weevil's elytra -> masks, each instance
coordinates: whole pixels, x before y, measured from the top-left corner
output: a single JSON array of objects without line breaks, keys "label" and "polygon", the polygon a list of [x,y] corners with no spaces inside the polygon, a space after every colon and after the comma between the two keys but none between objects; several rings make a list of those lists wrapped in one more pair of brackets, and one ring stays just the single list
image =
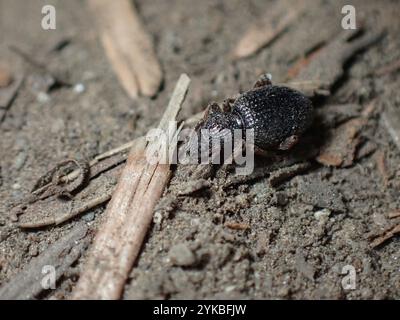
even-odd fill
[{"label": "weevil's elytra", "polygon": [[313,109],[311,101],[299,91],[283,86],[273,86],[268,77],[263,76],[256,83],[253,89],[246,92],[240,95],[233,101],[227,101],[224,110],[229,106],[230,111],[224,111],[215,103],[209,106],[209,110],[203,121],[198,127],[200,129],[209,129],[210,135],[215,138],[224,135],[227,131],[237,129],[254,129],[254,143],[256,147],[265,150],[276,149],[285,150],[289,149],[297,142],[300,135],[308,128],[312,121],[312,117]]}]

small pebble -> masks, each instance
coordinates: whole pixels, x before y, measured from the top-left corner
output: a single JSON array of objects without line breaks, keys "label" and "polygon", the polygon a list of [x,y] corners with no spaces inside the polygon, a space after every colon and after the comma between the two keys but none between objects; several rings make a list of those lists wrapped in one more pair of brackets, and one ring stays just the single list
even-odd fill
[{"label": "small pebble", "polygon": [[77,93],[83,93],[86,89],[84,84],[82,83],[78,83],[73,87],[73,91]]},{"label": "small pebble", "polygon": [[162,221],[163,217],[161,212],[160,211],[156,211],[153,216],[153,223],[156,225],[160,225]]},{"label": "small pebble", "polygon": [[45,103],[49,101],[50,100],[50,96],[47,93],[43,92],[39,92],[37,96],[37,101],[41,103]]},{"label": "small pebble", "polygon": [[233,292],[236,288],[236,286],[235,285],[231,285],[231,286],[226,287],[224,291],[228,293],[229,292]]},{"label": "small pebble", "polygon": [[320,220],[326,219],[330,216],[331,212],[329,209],[321,209],[323,210],[316,211],[314,214],[315,219]]},{"label": "small pebble", "polygon": [[15,159],[14,163],[14,167],[16,170],[20,170],[22,168],[26,161],[27,157],[27,153],[24,151],[23,151],[19,153]]},{"label": "small pebble", "polygon": [[20,184],[16,183],[12,185],[12,188],[15,190],[19,190],[21,188]]},{"label": "small pebble", "polygon": [[90,212],[88,213],[83,216],[83,220],[85,220],[87,222],[93,221],[95,217],[95,213],[94,212]]},{"label": "small pebble", "polygon": [[194,254],[190,248],[185,244],[181,243],[181,244],[174,245],[170,250],[168,255],[170,260],[174,265],[179,266],[190,266],[195,264],[196,262],[196,258]]},{"label": "small pebble", "polygon": [[38,254],[38,250],[37,246],[32,246],[32,244],[29,248],[28,254],[33,257],[37,256]]}]

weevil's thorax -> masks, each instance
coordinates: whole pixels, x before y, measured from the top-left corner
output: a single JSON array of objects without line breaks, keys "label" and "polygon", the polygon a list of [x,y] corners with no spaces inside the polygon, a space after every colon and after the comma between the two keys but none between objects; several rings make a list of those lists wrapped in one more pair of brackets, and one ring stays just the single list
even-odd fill
[{"label": "weevil's thorax", "polygon": [[232,112],[240,116],[244,129],[254,129],[255,135],[255,144],[264,149],[274,148],[289,136],[301,134],[308,127],[311,122],[311,117],[312,105],[308,98],[297,91],[286,87],[269,85],[245,92],[235,101],[232,108]]}]

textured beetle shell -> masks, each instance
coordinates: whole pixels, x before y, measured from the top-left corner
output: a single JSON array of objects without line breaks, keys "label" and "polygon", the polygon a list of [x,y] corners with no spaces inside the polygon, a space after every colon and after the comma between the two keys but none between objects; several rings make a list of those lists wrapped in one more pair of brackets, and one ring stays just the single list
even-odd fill
[{"label": "textured beetle shell", "polygon": [[311,101],[301,93],[290,88],[278,86],[268,85],[245,92],[236,99],[232,107],[232,113],[237,114],[240,118],[244,129],[254,128],[255,145],[265,150],[276,147],[287,138],[294,135],[299,135],[305,131],[311,123],[312,119],[312,111],[313,109]]}]

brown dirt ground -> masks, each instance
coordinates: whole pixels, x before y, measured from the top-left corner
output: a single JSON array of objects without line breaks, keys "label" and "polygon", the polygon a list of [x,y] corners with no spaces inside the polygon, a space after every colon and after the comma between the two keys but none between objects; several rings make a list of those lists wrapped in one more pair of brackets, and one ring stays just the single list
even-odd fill
[{"label": "brown dirt ground", "polygon": [[[91,159],[95,156],[145,133],[158,122],[180,73],[185,72],[193,79],[181,117],[199,112],[212,100],[220,101],[250,87],[260,73],[268,70],[277,82],[283,81],[288,70],[307,49],[307,41],[340,28],[342,1],[310,1],[308,11],[289,30],[253,57],[234,63],[229,54],[240,36],[269,6],[271,1],[219,1],[139,0],[135,2],[146,27],[154,38],[156,51],[164,72],[164,84],[157,97],[130,100],[119,85],[97,38],[93,22],[83,1],[1,1],[0,6],[0,63],[5,63],[13,73],[32,77],[38,72],[7,47],[14,45],[30,53],[33,59],[46,62],[47,67],[72,83],[84,83],[86,90],[79,94],[71,88],[63,87],[51,90],[48,101],[40,101],[26,80],[0,126],[0,285],[6,283],[30,261],[82,220],[94,230],[99,225],[104,207],[57,227],[28,232],[19,230],[10,219],[10,205],[27,194],[37,178],[64,158]],[[224,188],[233,172],[221,167],[211,179],[211,187],[193,195],[177,196],[188,176],[186,167],[178,167],[156,211],[155,219],[137,264],[131,273],[123,295],[125,299],[243,298],[248,299],[281,298],[305,299],[316,298],[345,299],[400,299],[400,241],[396,237],[377,249],[370,249],[367,234],[384,229],[390,223],[386,214],[400,207],[399,171],[400,154],[384,128],[376,111],[361,132],[362,141],[376,151],[359,155],[351,166],[343,168],[329,168],[313,162],[310,170],[273,188],[268,185],[268,174],[256,180]],[[374,70],[400,57],[400,21],[394,13],[400,9],[398,1],[353,1],[359,17],[373,29],[386,28],[388,33],[384,39],[356,57],[347,67],[347,74],[330,98],[316,105],[324,126],[317,122],[308,133],[307,137],[324,136],[323,130],[358,115],[367,103],[376,97],[378,111],[388,103],[400,109],[399,73],[378,77],[370,76]],[[43,31],[40,27],[40,8],[53,2],[57,9],[57,31]],[[45,294],[45,298],[67,298],[78,277],[71,275],[62,278],[56,290]],[[357,285],[355,290],[343,290],[341,268],[349,264],[356,266]],[[376,161],[376,152],[384,152],[389,180],[385,186]],[[334,114],[325,106],[346,103],[361,106]],[[225,227],[225,222],[236,222],[249,225],[244,231]],[[55,44],[67,37],[71,42],[61,50],[51,51]],[[314,213],[327,208],[328,216],[316,218]],[[257,169],[268,167],[267,161],[258,159]],[[306,138],[298,147],[311,150]],[[184,259],[185,266],[175,266],[174,260]],[[77,266],[86,258],[84,253]]]}]

